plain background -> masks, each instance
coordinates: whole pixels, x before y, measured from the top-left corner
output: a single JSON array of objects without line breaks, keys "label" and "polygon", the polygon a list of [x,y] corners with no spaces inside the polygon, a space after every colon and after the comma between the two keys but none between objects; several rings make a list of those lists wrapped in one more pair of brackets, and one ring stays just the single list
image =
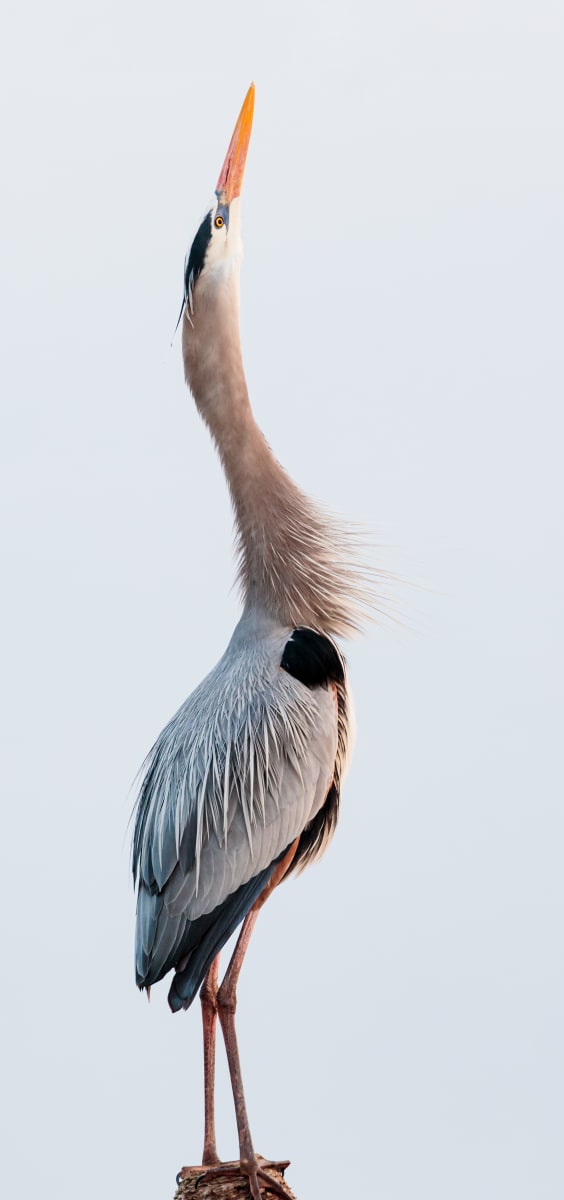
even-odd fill
[{"label": "plain background", "polygon": [[[564,21],[560,2],[265,3],[6,2],[2,35],[2,676],[4,684],[2,794],[2,1193],[14,1200],[36,1192],[50,1200],[172,1197],[176,1170],[202,1153],[200,1012],[170,1017],[161,985],[149,1005],[134,989],[128,823],[134,775],[162,725],[222,652],[237,618],[228,499],[218,464],[183,383],[179,342],[169,345],[181,298],[183,255],[208,204],[247,84],[257,81],[256,117],[243,198],[242,330],[246,365],[257,418],[284,465],[308,492],[377,531],[377,563],[411,581],[397,590],[404,625],[386,624],[347,649],[358,710],[358,744],[336,840],[322,864],[279,890],[260,919],[240,985],[239,1025],[251,1123],[260,1152],[293,1158],[290,1180],[301,1200],[371,1195],[380,1200],[559,1200],[564,1193],[561,890],[562,864],[562,525]],[[218,1088],[220,1148],[227,1158],[237,1151],[231,1102],[222,1058]]]}]

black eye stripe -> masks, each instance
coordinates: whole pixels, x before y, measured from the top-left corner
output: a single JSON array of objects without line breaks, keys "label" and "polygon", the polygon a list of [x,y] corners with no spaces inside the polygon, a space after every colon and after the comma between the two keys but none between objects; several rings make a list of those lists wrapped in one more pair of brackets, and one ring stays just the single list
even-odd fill
[{"label": "black eye stripe", "polygon": [[202,270],[208,246],[211,239],[211,222],[212,214],[210,211],[202,222],[194,239],[185,267],[185,295],[188,296],[189,281],[192,276],[192,287]]}]

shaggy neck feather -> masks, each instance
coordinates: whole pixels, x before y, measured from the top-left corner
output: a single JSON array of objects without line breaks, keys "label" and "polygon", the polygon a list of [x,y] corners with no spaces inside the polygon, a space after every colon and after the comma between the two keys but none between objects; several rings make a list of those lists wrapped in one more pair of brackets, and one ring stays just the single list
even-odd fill
[{"label": "shaggy neck feather", "polygon": [[186,378],[198,408],[217,445],[234,506],[239,557],[239,576],[245,603],[263,610],[285,626],[307,625],[335,634],[350,634],[359,625],[359,609],[366,601],[366,588],[359,569],[351,565],[350,540],[345,529],[322,513],[298,488],[278,463],[257,425],[251,409],[241,356],[238,311],[238,279],[235,272],[223,278],[201,279],[196,287],[191,323],[185,315],[183,326],[183,349]]}]

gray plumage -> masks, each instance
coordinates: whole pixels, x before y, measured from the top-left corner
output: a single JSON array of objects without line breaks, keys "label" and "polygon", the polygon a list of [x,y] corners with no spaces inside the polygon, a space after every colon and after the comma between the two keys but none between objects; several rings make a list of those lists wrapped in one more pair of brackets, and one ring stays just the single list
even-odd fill
[{"label": "gray plumage", "polygon": [[137,982],[148,987],[194,950],[193,922],[219,910],[231,897],[237,910],[240,889],[268,869],[316,817],[325,802],[334,776],[338,752],[338,704],[332,687],[309,688],[280,667],[284,647],[293,631],[260,614],[248,610],[243,616],[223,657],[164,729],[147,760],[137,808],[133,848],[133,867],[139,890],[136,947]]},{"label": "gray plumage", "polygon": [[[363,563],[359,534],[325,513],[303,494],[278,463],[257,426],[250,405],[242,363],[239,330],[239,272],[241,257],[238,191],[230,198],[228,221],[218,214],[221,196],[200,227],[186,263],[183,351],[186,380],[220,454],[234,507],[243,615],[224,656],[164,729],[148,757],[137,803],[133,848],[133,867],[137,890],[136,971],[139,987],[147,987],[175,968],[169,999],[172,1008],[187,1007],[216,954],[259,896],[284,853],[300,839],[292,868],[300,868],[323,851],[335,828],[341,784],[350,747],[351,708],[342,659],[331,638],[355,633],[370,609],[378,609],[377,574]],[[311,632],[292,653],[305,655],[303,668],[284,669],[285,648],[297,628]]]}]

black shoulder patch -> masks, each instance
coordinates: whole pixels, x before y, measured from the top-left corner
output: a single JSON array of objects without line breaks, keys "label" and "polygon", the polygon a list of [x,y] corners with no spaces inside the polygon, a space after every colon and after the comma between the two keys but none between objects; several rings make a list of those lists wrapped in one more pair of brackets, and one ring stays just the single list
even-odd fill
[{"label": "black shoulder patch", "polygon": [[203,268],[206,253],[211,236],[211,218],[212,214],[210,210],[206,215],[199,228],[193,241],[185,266],[185,295],[188,296],[190,276],[192,287],[201,272]]},{"label": "black shoulder patch", "polygon": [[326,685],[331,682],[340,683],[344,682],[344,666],[342,658],[334,643],[327,637],[311,629],[301,627],[294,630],[285,646],[280,666],[309,688]]}]

